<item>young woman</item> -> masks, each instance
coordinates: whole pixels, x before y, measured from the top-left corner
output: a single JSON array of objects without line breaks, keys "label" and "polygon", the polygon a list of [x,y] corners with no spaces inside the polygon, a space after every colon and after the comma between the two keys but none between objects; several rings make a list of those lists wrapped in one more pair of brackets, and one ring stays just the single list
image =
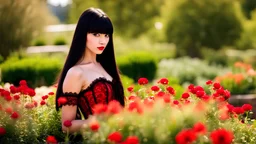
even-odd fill
[{"label": "young woman", "polygon": [[[62,105],[62,113],[61,118],[62,122],[62,130],[66,132],[67,128],[63,124],[66,120],[70,120],[73,124],[69,128],[69,132],[75,132],[79,131],[82,125],[89,123],[87,119],[89,115],[93,115],[93,106],[99,103],[103,103],[107,104],[110,100],[115,100],[119,101],[121,105],[125,106],[123,87],[120,78],[119,72],[116,65],[113,42],[113,28],[110,18],[100,9],[94,8],[90,8],[83,12],[78,21],[71,46],[59,80],[56,95],[56,109],[59,110],[58,99],[60,97],[64,97],[68,100],[66,104]],[[82,114],[85,119],[81,119]]]}]

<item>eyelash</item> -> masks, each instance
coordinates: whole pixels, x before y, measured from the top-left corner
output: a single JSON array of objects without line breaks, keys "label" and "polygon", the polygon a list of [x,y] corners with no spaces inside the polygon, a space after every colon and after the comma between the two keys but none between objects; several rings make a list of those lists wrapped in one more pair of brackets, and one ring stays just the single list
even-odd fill
[{"label": "eyelash", "polygon": [[[93,33],[94,36],[99,36],[101,34],[97,33]],[[105,37],[109,38],[109,35],[107,34],[105,34]]]}]

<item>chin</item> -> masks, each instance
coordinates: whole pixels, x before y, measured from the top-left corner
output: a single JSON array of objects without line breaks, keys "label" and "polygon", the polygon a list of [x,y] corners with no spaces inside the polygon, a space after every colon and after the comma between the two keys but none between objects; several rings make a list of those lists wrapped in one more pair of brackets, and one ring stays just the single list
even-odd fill
[{"label": "chin", "polygon": [[97,55],[99,55],[103,53],[103,51],[99,51],[101,52],[96,52]]}]

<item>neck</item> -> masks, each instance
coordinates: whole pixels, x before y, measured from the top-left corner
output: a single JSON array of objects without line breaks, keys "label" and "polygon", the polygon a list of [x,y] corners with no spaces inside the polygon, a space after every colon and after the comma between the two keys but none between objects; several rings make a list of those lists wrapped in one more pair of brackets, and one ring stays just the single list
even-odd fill
[{"label": "neck", "polygon": [[96,54],[91,51],[90,49],[86,48],[84,57],[81,61],[80,64],[84,64],[91,63],[97,64],[98,63],[96,59]]}]

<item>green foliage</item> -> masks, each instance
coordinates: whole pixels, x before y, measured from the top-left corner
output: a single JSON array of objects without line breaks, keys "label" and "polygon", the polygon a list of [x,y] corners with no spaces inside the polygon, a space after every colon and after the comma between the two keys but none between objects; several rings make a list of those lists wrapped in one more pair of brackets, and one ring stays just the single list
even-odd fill
[{"label": "green foliage", "polygon": [[32,41],[32,45],[37,46],[42,46],[46,45],[46,41],[43,39],[36,39],[36,41],[35,39],[33,43]]},{"label": "green foliage", "polygon": [[123,36],[130,37],[137,37],[151,29],[154,29],[154,22],[155,24],[154,17],[155,17],[160,15],[160,11],[159,6],[161,6],[162,5],[164,0],[147,0],[146,4],[144,0],[135,0],[125,1],[121,0],[111,1],[107,1],[97,0],[84,2],[84,0],[73,0],[72,3],[71,9],[69,15],[69,22],[73,22],[72,23],[76,22],[83,11],[90,7],[98,7],[100,8],[108,14],[112,21],[114,25],[117,32]]},{"label": "green foliage", "polygon": [[31,41],[34,36],[40,34],[43,29],[44,26],[49,23],[49,17],[50,15],[47,8],[45,3],[43,1],[37,0],[23,0],[19,1],[11,0],[5,1],[1,0],[0,3],[1,7],[0,8],[0,22],[1,20],[0,29],[0,38],[1,36],[0,51],[1,55],[6,59],[8,55],[12,52],[21,48],[23,48],[29,45]]},{"label": "green foliage", "polygon": [[199,84],[199,80],[203,81],[210,80],[214,79],[217,75],[222,74],[227,70],[222,68],[222,67],[213,66],[209,66],[208,64],[204,62],[199,59],[192,59],[187,57],[183,57],[183,58],[164,60],[162,60],[158,65],[157,77],[175,77],[179,80],[180,84],[192,83],[193,84]]},{"label": "green foliage", "polygon": [[143,52],[135,52],[137,53],[132,53],[126,56],[117,58],[117,60],[118,66],[121,72],[121,74],[125,75],[131,78],[136,82],[141,77],[146,77],[150,80],[153,80],[156,74],[157,68],[157,63],[154,57],[154,56],[149,53]]},{"label": "green foliage", "polygon": [[54,42],[54,45],[66,45],[67,43],[64,37],[57,37]]},{"label": "green foliage", "polygon": [[249,20],[251,17],[251,12],[256,9],[256,1],[254,0],[241,0],[240,3],[241,1],[241,6],[244,14]]},{"label": "green foliage", "polygon": [[61,68],[61,64],[59,60],[57,59],[49,58],[36,57],[38,58],[26,58],[18,60],[17,59],[15,60],[14,58],[4,62],[0,67],[1,67],[2,75],[2,81],[5,82],[9,82],[18,85],[19,81],[23,79],[27,80],[29,85],[33,87],[45,85],[50,86],[48,85],[53,85]]},{"label": "green foliage", "polygon": [[250,20],[244,20],[243,23],[243,31],[241,35],[241,38],[237,41],[235,45],[237,49],[243,50],[250,49],[255,49],[256,47],[255,40],[256,36],[255,32],[256,34],[256,10],[255,10],[251,12],[251,16]]},{"label": "green foliage", "polygon": [[201,47],[207,47],[215,49],[219,49],[225,45],[232,45],[239,38],[242,31],[242,26],[241,21],[236,13],[239,9],[235,7],[236,2],[232,0],[202,0],[198,1],[192,0],[183,0],[179,1],[172,1],[167,4],[163,9],[163,13],[168,13],[169,15],[165,14],[168,19],[166,23],[166,37],[168,42],[174,42],[177,46],[177,55],[180,56],[188,55],[192,57],[201,57],[200,50]]},{"label": "green foliage", "polygon": [[[6,102],[5,96],[0,94],[1,111],[0,112],[1,115],[0,120],[1,127],[4,127],[6,131],[5,135],[0,137],[0,143],[17,143],[21,144],[34,143],[41,143],[45,142],[47,136],[52,135],[56,137],[60,141],[64,141],[65,134],[61,130],[61,122],[60,117],[61,119],[60,112],[55,111],[55,96],[51,95],[47,95],[49,91],[44,89],[43,93],[44,97],[46,94],[48,97],[47,99],[43,100],[41,95],[37,94],[34,97],[18,92],[14,94],[11,93],[12,100]],[[19,116],[16,118],[12,118],[11,116],[15,111]],[[19,96],[19,100],[13,98],[14,95]],[[47,104],[41,105],[41,101],[43,101]]]},{"label": "green foliage", "polygon": [[128,39],[130,40],[125,39],[120,35],[115,35],[114,39],[115,47],[115,55],[121,57],[121,56],[125,56],[128,54],[133,53],[137,51],[145,51],[150,54],[155,56],[153,57],[158,61],[160,61],[162,59],[175,57],[175,45],[168,43],[156,43],[152,42],[152,40],[144,36],[136,39]]}]

